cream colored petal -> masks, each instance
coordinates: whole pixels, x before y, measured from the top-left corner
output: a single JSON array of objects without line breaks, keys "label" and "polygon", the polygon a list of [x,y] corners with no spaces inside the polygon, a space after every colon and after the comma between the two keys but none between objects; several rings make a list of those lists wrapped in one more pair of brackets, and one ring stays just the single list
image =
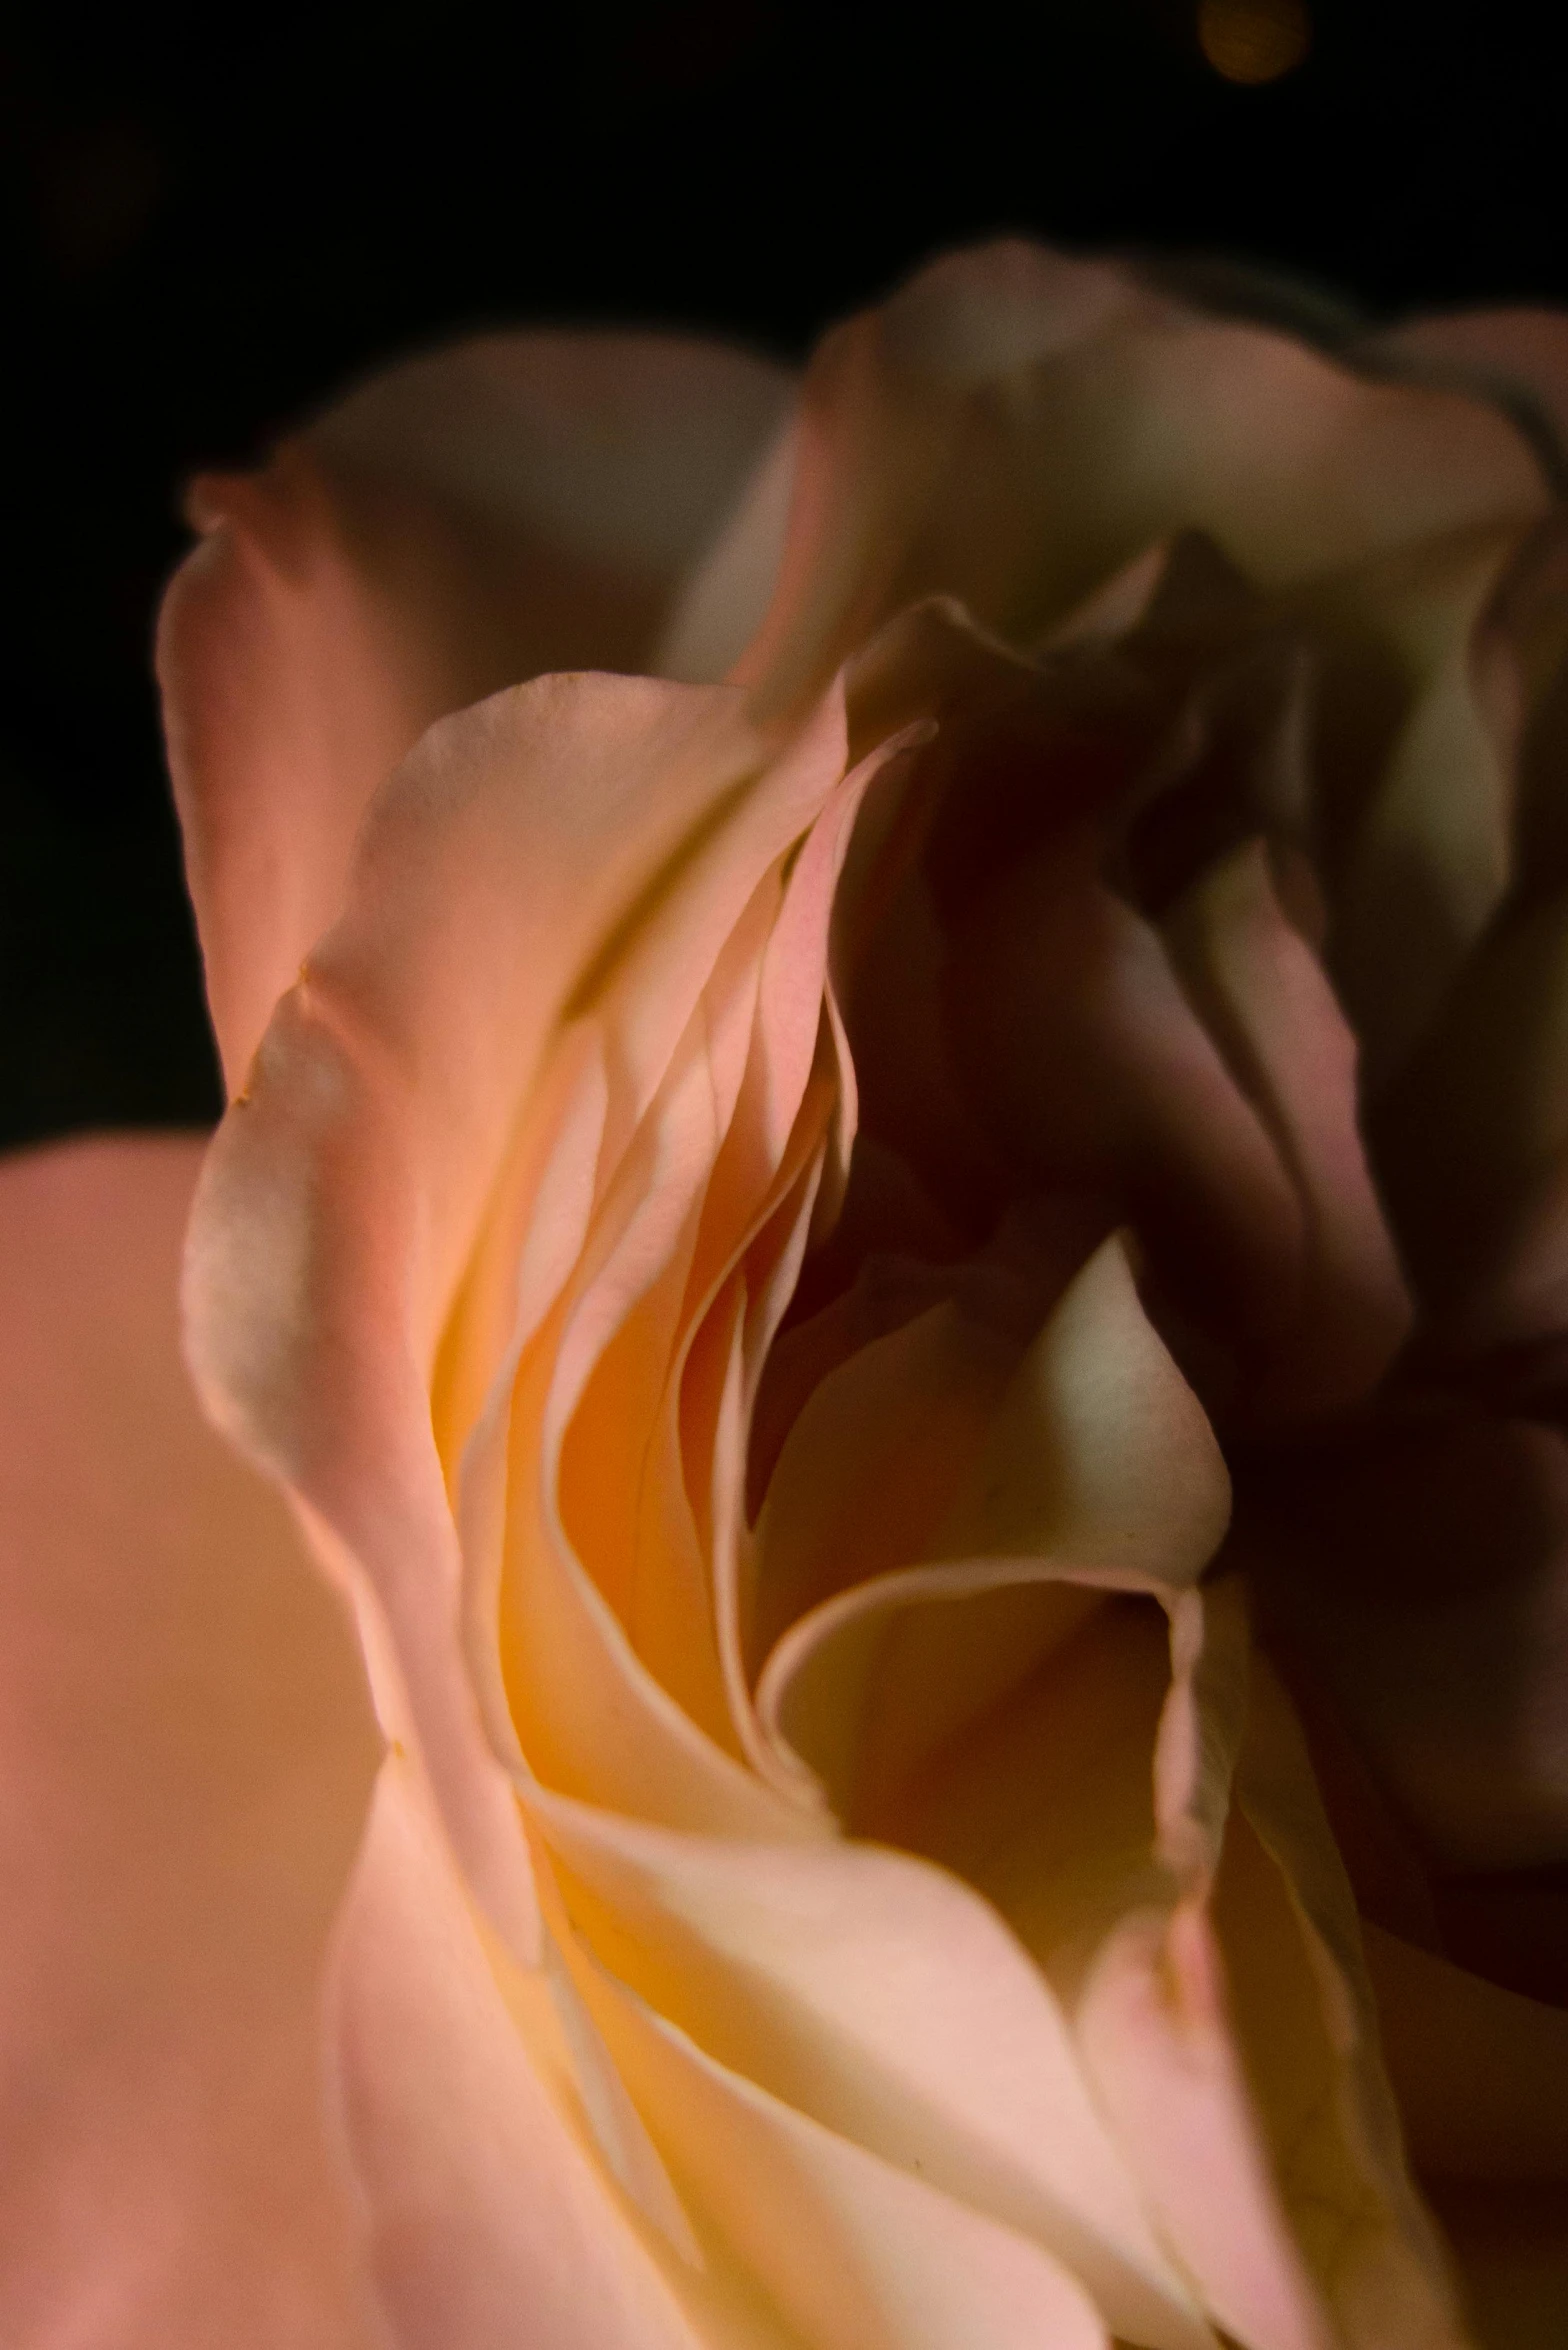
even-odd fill
[{"label": "cream colored petal", "polygon": [[605,1964],[715,2059],[823,2125],[1044,2244],[1087,2286],[1120,2335],[1147,2344],[1195,2345],[1208,2339],[1185,2288],[1149,2228],[1123,2161],[1099,2121],[1055,1998],[990,1909],[951,1877],[909,1857],[859,1844],[783,1851],[681,1838],[552,1801],[541,1807],[541,1824],[564,1865],[569,1912]]},{"label": "cream colored petal", "polygon": [[1038,247],[1003,243],[947,258],[922,273],[888,303],[827,338],[802,385],[793,498],[776,598],[736,672],[769,701],[808,698],[883,617],[921,595],[945,591],[1014,641],[1030,641],[1151,543],[1187,526],[1206,530],[1249,579],[1273,589],[1480,518],[1539,514],[1548,496],[1525,439],[1489,407],[1446,393],[1361,380],[1296,341],[1250,326],[1197,317],[1112,267],[1075,262]]},{"label": "cream colored petal", "polygon": [[359,2188],[362,2226],[383,2319],[398,2350],[610,2350],[731,2350],[729,2337],[696,2317],[601,2163],[578,2096],[578,2069],[545,1975],[501,1971],[514,1996],[507,2002],[447,1849],[406,1764],[394,1754],[384,1771],[336,1944],[332,2012],[338,2121]]},{"label": "cream colored petal", "polygon": [[1561,2188],[1525,2189],[1512,2185],[1502,2188],[1451,2187],[1440,2192],[1438,2206],[1459,2267],[1467,2310],[1479,2350],[1556,2350],[1561,2337],[1563,2307],[1568,2306],[1568,2209]]},{"label": "cream colored petal", "polygon": [[[677,1465],[686,1496],[648,1499],[649,1459],[674,1461],[686,1348],[743,1253],[765,1322],[783,1306],[762,1307],[778,1271],[760,1262],[775,1213],[793,1223],[797,1251],[806,1227],[788,1203],[814,1188],[828,1138],[833,1088],[817,1076],[832,882],[845,831],[871,769],[857,769],[832,793],[792,858],[793,802],[758,795],[723,848],[728,865],[749,872],[747,841],[791,865],[760,952],[751,1043],[728,1130],[718,1133],[709,1026],[700,1005],[679,1056],[618,1168],[555,1321],[532,1344],[511,1394],[465,1474],[495,1480],[510,1457],[504,1562],[493,1603],[477,1596],[493,1567],[471,1559],[476,1596],[470,1654],[481,1677],[495,1635],[481,1620],[486,1606],[500,1607],[506,1692],[490,1691],[494,1736],[549,1783],[651,1817],[733,1833],[798,1835],[813,1825],[728,1761],[711,1570],[699,1554],[704,1467]],[[672,1655],[677,1623],[653,1619],[677,1606],[691,1639],[683,1655]],[[677,901],[666,928],[686,941],[703,923],[676,924]],[[612,1028],[616,1057],[626,1057],[628,1020]],[[696,1723],[671,1698],[697,1696]]]},{"label": "cream colored petal", "polygon": [[1521,394],[1540,410],[1562,444],[1568,444],[1568,316],[1556,309],[1502,306],[1414,316],[1380,333],[1361,349],[1372,363],[1410,364],[1430,380],[1506,401]]},{"label": "cream colored petal", "polygon": [[218,2341],[245,2350],[368,2350],[374,2341],[344,2188],[323,2129],[320,1998],[326,1939],[351,1866],[376,1759],[375,1729],[347,1627],[318,1582],[280,1499],[204,1427],[179,1358],[175,1305],[181,1233],[204,1145],[192,1137],[84,1140],[11,1158],[0,1172],[0,1870],[0,2233],[0,2335],[18,2350],[100,2342],[134,2350]]},{"label": "cream colored petal", "polygon": [[966,910],[951,939],[945,991],[951,1031],[975,1110],[1034,1186],[1106,1195],[1149,1248],[1163,1291],[1180,1317],[1191,1362],[1211,1403],[1246,1410],[1255,1383],[1297,1325],[1306,1239],[1301,1201],[1265,1123],[1239,1086],[1182,989],[1159,931],[1098,878],[1096,841],[1061,836],[1018,860]]},{"label": "cream colored petal", "polygon": [[[613,1057],[606,1121],[632,1125],[682,1032],[715,956],[763,872],[842,777],[843,727],[833,710],[772,764],[727,693],[608,678],[564,678],[519,689],[436,729],[376,805],[346,913],[272,1023],[249,1098],[231,1109],[211,1157],[187,1258],[187,1306],[192,1359],[214,1415],[303,1496],[333,1561],[375,1599],[365,1626],[384,1720],[424,1757],[465,1867],[495,1922],[519,1950],[533,1935],[531,1886],[507,1782],[488,1746],[458,1645],[459,1547],[430,1422],[429,1380],[441,1330],[559,1021],[594,1009],[618,983],[628,918],[660,912],[681,874],[686,887],[666,928],[653,920],[656,986],[639,966]],[[713,815],[765,776],[734,831],[713,831]]]},{"label": "cream colored petal", "polygon": [[[1030,2232],[1089,2280],[1130,2338],[1180,2346],[1205,2339],[1186,2295],[1152,2238],[1119,2162],[1096,2125],[1051,1996],[988,1916],[955,1885],[896,1858],[788,1843],[773,1824],[768,1845],[677,1834],[644,1822],[681,1818],[683,1806],[647,1759],[633,1772],[616,1762],[617,1726],[602,1719],[595,1680],[576,1681],[574,1653],[537,1601],[524,1653],[548,1658],[551,1670],[517,1708],[519,1790],[566,1869],[567,1910],[604,1959],[709,2048],[809,2114]],[[581,1763],[563,1762],[536,1712],[544,1701],[577,1730]],[[566,1800],[534,1779],[525,1757],[569,1789],[575,1781],[618,1806],[617,1815]],[[710,1800],[704,1823],[720,1825]]]},{"label": "cream colored petal", "polygon": [[679,2179],[810,2350],[945,2350],[958,2338],[980,2350],[1109,2350],[1109,2334],[1084,2289],[1037,2243],[957,2202],[720,2066],[598,1970],[584,1966],[579,1976],[601,2029]]},{"label": "cream colored petal", "polygon": [[776,430],[790,391],[784,372],[737,352],[651,335],[563,332],[483,338],[397,367],[363,385],[288,443],[260,475],[198,483],[192,510],[205,539],[174,579],[161,620],[159,656],[173,769],[216,1026],[231,1087],[237,1089],[275,1001],[340,906],[358,825],[372,794],[431,722],[502,687],[550,670],[647,667],[670,600]]}]

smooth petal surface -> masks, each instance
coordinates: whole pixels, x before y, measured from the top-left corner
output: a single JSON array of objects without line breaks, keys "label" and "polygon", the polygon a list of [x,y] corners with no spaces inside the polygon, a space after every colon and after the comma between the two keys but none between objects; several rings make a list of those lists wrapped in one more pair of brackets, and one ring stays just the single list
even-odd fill
[{"label": "smooth petal surface", "polygon": [[1432,380],[1470,389],[1505,403],[1522,395],[1537,407],[1561,447],[1568,443],[1568,319],[1559,312],[1537,308],[1498,306],[1412,317],[1379,334],[1363,347],[1370,361],[1412,362]]},{"label": "smooth petal surface", "polygon": [[548,333],[484,338],[375,377],[286,444],[262,474],[198,482],[191,511],[205,538],[173,581],[160,623],[159,656],[171,761],[217,1032],[230,1088],[237,1091],[274,1003],[339,908],[357,827],[372,794],[433,720],[546,670],[647,667],[675,589],[718,527],[784,412],[790,382],[781,370],[736,352],[649,334]]},{"label": "smooth petal surface", "polygon": [[[1456,2350],[1463,2337],[1435,2234],[1408,2177],[1358,1922],[1289,1701],[1251,1635],[1249,1587],[1287,1664],[1338,1703],[1369,1801],[1390,1785],[1440,1883],[1379,1813],[1418,1890],[1397,1919],[1503,1915],[1499,1855],[1549,1901],[1562,1821],[1557,1437],[1523,1421],[1468,1517],[1433,1487],[1374,1505],[1391,1444],[1471,1425],[1478,1324],[1450,1318],[1445,1399],[1422,1398],[1400,1227],[1446,1070],[1499,1099],[1504,1178],[1446,1152],[1452,1192],[1494,1220],[1455,1279],[1553,1322],[1563,1149],[1551,1047],[1567,837],[1552,813],[1562,553],[1532,435],[1473,391],[1353,373],[1277,333],[1198,317],[1127,272],[1010,245],[947,260],[823,345],[794,410],[734,439],[730,515],[692,570],[680,496],[567,452],[517,476],[487,470],[498,377],[424,363],[357,398],[292,452],[213,544],[269,581],[195,605],[229,646],[261,641],[333,533],[342,618],[287,659],[354,639],[335,709],[375,750],[314,843],[268,902],[342,906],[281,998],[213,1149],[187,1256],[191,1354],[213,1416],[294,1493],[324,1561],[354,1592],[390,1756],[337,1952],[341,2115],[398,2350],[510,2350],[509,2338],[692,2350],[1102,2349]],[[552,674],[443,717],[379,780],[466,661],[510,645],[570,507],[572,558],[635,654],[696,681]],[[1437,2162],[1442,2192],[1539,2185],[1550,2126],[1517,2058],[1548,2009],[1502,1991],[1475,2028],[1499,2053],[1487,2144],[1523,2132],[1525,2170]],[[337,772],[317,677],[295,748]],[[1440,2101],[1415,2117],[1426,2154],[1465,2131]],[[1452,1224],[1414,1248],[1423,1307]],[[1412,2019],[1454,2006],[1448,1978],[1409,1989]],[[561,569],[550,626],[587,610]],[[1518,1014],[1492,1071],[1495,1002]],[[260,739],[219,697],[223,739]]]},{"label": "smooth petal surface", "polygon": [[0,1172],[0,1871],[0,2332],[15,2350],[163,2350],[172,2343],[260,2350],[371,2350],[351,2213],[324,2129],[320,1997],[326,1938],[353,1859],[376,1756],[374,1726],[347,1626],[311,1566],[281,1500],[206,1429],[179,1359],[175,1306],[180,1240],[203,1145],[172,1138],[83,1141],[14,1158]]},{"label": "smooth petal surface", "polygon": [[1524,438],[1496,412],[1446,392],[1360,380],[1290,338],[1188,312],[1113,266],[1080,262],[1024,244],[1000,244],[938,261],[881,308],[842,328],[823,343],[803,384],[790,513],[775,601],[736,670],[769,702],[806,701],[883,618],[924,594],[949,593],[1014,642],[1033,640],[1150,545],[1187,526],[1204,529],[1248,579],[1273,590],[1483,518],[1527,519],[1544,509],[1547,488]]},{"label": "smooth petal surface", "polygon": [[1311,948],[1288,921],[1276,895],[1262,842],[1253,841],[1208,874],[1174,910],[1165,927],[1180,973],[1243,1091],[1261,1114],[1300,1196],[1305,1234],[1303,1293],[1298,1324],[1277,1376],[1272,1406],[1303,1414],[1354,1405],[1377,1385],[1408,1333],[1413,1314],[1392,1241],[1369,1171],[1359,1131],[1355,1040]]},{"label": "smooth petal surface", "polygon": [[1458,1871],[1543,1866],[1568,1860],[1568,1448],[1556,1428],[1448,1409],[1431,1409],[1288,1473],[1282,1466],[1255,1481],[1241,1518],[1263,1604],[1332,1687],[1363,1751],[1434,1866]]},{"label": "smooth petal surface", "polygon": [[405,1760],[393,1754],[385,1767],[336,1945],[332,2009],[338,2105],[363,2208],[369,2255],[383,2317],[398,2350],[689,2350],[710,2337],[682,2307],[633,2213],[598,2163],[576,2098],[573,2061],[544,1975],[508,1976],[520,1995],[510,2009],[439,1830]]}]

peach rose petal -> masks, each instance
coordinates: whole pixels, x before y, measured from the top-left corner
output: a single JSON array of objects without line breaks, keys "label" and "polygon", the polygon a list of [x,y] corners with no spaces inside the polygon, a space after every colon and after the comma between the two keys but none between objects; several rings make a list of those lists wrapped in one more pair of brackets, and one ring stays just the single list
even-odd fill
[{"label": "peach rose petal", "polygon": [[[822,1776],[845,1815],[898,1817],[901,1794],[1068,1642],[1108,1589],[1185,1589],[1215,1554],[1229,1515],[1229,1479],[1201,1409],[1147,1322],[1136,1294],[1123,1240],[1113,1237],[1077,1276],[1024,1357],[949,1308],[938,1308],[860,1354],[824,1384],[787,1442],[758,1532],[763,1582],[798,1586],[802,1551],[840,1562],[840,1589],[797,1617],[766,1659],[757,1690],[760,1718],[785,1751]],[[884,1429],[933,1428],[929,1452],[869,1544],[860,1520],[865,1495],[849,1464],[875,1460]]]},{"label": "peach rose petal", "polygon": [[1356,1902],[1321,1804],[1306,1746],[1288,1700],[1266,1657],[1254,1652],[1247,1719],[1237,1763],[1236,1804],[1218,1874],[1214,1910],[1226,1959],[1233,2017],[1255,2096],[1264,2114],[1287,2205],[1332,2309],[1350,2339],[1375,2344],[1455,2339],[1455,2319],[1444,2254],[1407,2173],[1401,2109],[1390,2086]]},{"label": "peach rose petal", "polygon": [[1101,2309],[1128,2339],[1184,2350],[1210,2340],[1186,2287],[1152,2232],[1122,2158],[1103,2130],[1055,1998],[993,1911],[955,1879],[913,1857],[858,1843],[768,1848],[682,1837],[544,1797],[536,1805],[575,1928],[602,1962],[713,2058],[824,2126],[1044,2244],[1093,2292]]},{"label": "peach rose petal", "polygon": [[863,2344],[897,2344],[900,2350],[945,2350],[958,2338],[980,2350],[1111,2350],[1107,2329],[1081,2285],[1037,2243],[941,2193],[905,2168],[885,2162],[717,2064],[603,1973],[584,1971],[584,1984],[607,2043],[641,2104],[657,2115],[672,2175],[687,2180],[800,2338],[823,2350],[862,2350]]},{"label": "peach rose petal", "polygon": [[[817,1076],[834,849],[867,777],[800,760],[767,777],[721,841],[694,862],[612,988],[630,999],[630,1016],[604,1008],[612,1058],[635,1065],[650,1002],[689,1013],[665,1074],[618,1156],[601,1144],[597,1165],[603,1192],[548,1320],[500,1363],[462,1475],[470,1586],[468,1650],[498,1748],[557,1785],[628,1810],[722,1833],[802,1833],[807,1824],[726,1756],[721,1690],[708,1682],[707,1736],[649,1671],[650,1655],[692,1695],[694,1674],[718,1668],[709,1583],[696,1532],[704,1478],[651,1516],[640,1499],[648,1450],[677,1444],[685,1349],[744,1254],[758,1309],[777,1272],[752,1261],[776,1215],[796,1224],[798,1250],[829,1135],[831,1100]],[[752,932],[760,873],[789,860],[792,872],[775,876],[776,922],[757,946],[752,1032],[742,1074],[729,1044],[722,1084],[713,1051],[729,1028],[699,980],[702,962],[721,969],[737,937]],[[665,1574],[693,1638],[679,1660],[641,1591]],[[812,755],[827,761],[831,728]],[[816,904],[798,939],[791,929]]]},{"label": "peach rose petal", "polygon": [[1428,380],[1507,402],[1522,396],[1539,411],[1561,446],[1568,445],[1568,322],[1560,313],[1521,306],[1502,306],[1416,316],[1376,335],[1357,351],[1375,364],[1412,365]]},{"label": "peach rose petal", "polygon": [[647,334],[546,333],[483,338],[379,375],[286,443],[261,474],[199,481],[191,508],[204,539],[172,583],[160,623],[159,656],[171,760],[215,1021],[230,1087],[237,1090],[275,1002],[340,906],[358,826],[372,795],[433,720],[546,670],[647,667],[672,597],[777,428],[790,392],[784,371],[734,351]]},{"label": "peach rose petal", "polygon": [[693,2318],[603,2165],[579,2103],[577,2066],[544,1977],[500,1972],[519,1996],[509,2005],[467,1897],[407,1762],[394,1754],[385,1767],[336,1943],[332,2006],[337,2110],[360,2195],[368,2253],[383,2320],[398,2350],[498,2350],[520,2340],[537,2350],[694,2350],[715,2337]]},{"label": "peach rose petal", "polygon": [[1260,1111],[1300,1196],[1307,1235],[1300,1321],[1282,1358],[1267,1408],[1303,1415],[1353,1406],[1380,1381],[1409,1332],[1413,1310],[1363,1149],[1357,1117],[1357,1044],[1312,949],[1287,919],[1274,888],[1265,847],[1258,840],[1244,845],[1194,885],[1161,925],[1178,971],[1244,1093]]},{"label": "peach rose petal", "polygon": [[196,1138],[79,1141],[13,1157],[0,1173],[0,1252],[4,1288],[0,1756],[7,1893],[0,1919],[4,2163],[0,2335],[17,2350],[93,2341],[139,2350],[218,2341],[242,2350],[369,2350],[375,2335],[342,2185],[323,2124],[320,1997],[328,1934],[351,1867],[375,1764],[375,1729],[348,1631],[312,1570],[282,1502],[202,1424],[179,1357],[174,1301],[181,1234],[203,1149]]},{"label": "peach rose petal", "polygon": [[1151,544],[1187,527],[1204,529],[1248,579],[1280,589],[1395,546],[1489,519],[1527,520],[1545,509],[1548,489],[1524,438],[1488,407],[1442,391],[1361,380],[1294,341],[1249,326],[1198,317],[1112,266],[1079,262],[1022,244],[1001,244],[936,262],[886,304],[825,339],[802,384],[792,502],[774,602],[735,671],[770,705],[808,703],[845,658],[894,610],[936,591],[960,598],[982,624],[1017,642],[1031,642]]},{"label": "peach rose petal", "polygon": [[[1365,2346],[1456,2341],[1431,2232],[1405,2181],[1391,2110],[1364,2020],[1355,2025],[1354,1913],[1312,1839],[1311,1777],[1297,1746],[1277,1732],[1268,1769],[1249,1761],[1243,1790],[1260,1804],[1270,1850],[1238,1892],[1238,1860],[1218,1864],[1230,1764],[1244,1716],[1245,1637],[1220,1598],[1200,1608],[1191,1587],[1225,1529],[1226,1477],[1196,1404],[1141,1315],[1120,1246],[1111,1243],[1068,1290],[972,1475],[975,1502],[955,1505],[937,1546],[974,1562],[888,1574],[817,1610],[780,1643],[758,1694],[764,1718],[821,1769],[856,1823],[926,1850],[975,1883],[1014,1925],[1078,2020],[1093,2085],[1184,2269],[1202,2284],[1204,2304],[1243,2341],[1276,2350],[1343,2337]],[[1173,1673],[1132,1595],[1160,1590],[1172,1614]],[[1230,1952],[1244,2036],[1224,1986]],[[1310,2151],[1301,2129],[1303,2096],[1317,2118]],[[1233,1814],[1226,1855],[1252,1834]],[[1167,1976],[1189,2005],[1169,2015]]]},{"label": "peach rose petal", "polygon": [[[532,1881],[505,1776],[484,1734],[457,1638],[461,1558],[430,1422],[428,1366],[557,1022],[618,980],[602,944],[647,891],[673,892],[673,920],[651,926],[631,960],[630,1016],[613,1027],[608,1120],[634,1135],[722,944],[764,872],[842,778],[843,724],[832,708],[772,767],[729,692],[589,678],[543,680],[439,727],[376,805],[347,914],[274,1019],[249,1099],[232,1109],[214,1148],[188,1254],[187,1297],[193,1359],[216,1416],[304,1497],[330,1555],[372,1605],[365,1630],[384,1721],[424,1759],[466,1870],[502,1935],[521,1955],[537,1937]],[[708,1824],[764,1811],[763,1793],[656,1690],[565,1560],[550,1567],[552,1703],[593,1751],[590,1721],[619,1718],[644,1747],[647,1793],[674,1770]],[[745,814],[715,836],[710,818],[746,791]],[[613,1299],[595,1308],[605,1338],[618,1318]],[[586,1332],[577,1347],[585,1377],[597,1343]],[[548,1522],[536,1556],[561,1558]],[[669,1140],[691,1152],[677,1118]]]}]

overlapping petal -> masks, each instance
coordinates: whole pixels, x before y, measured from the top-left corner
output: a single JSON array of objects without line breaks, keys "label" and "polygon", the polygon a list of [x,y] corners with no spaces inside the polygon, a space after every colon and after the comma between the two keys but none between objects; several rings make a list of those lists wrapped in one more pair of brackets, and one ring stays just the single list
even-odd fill
[{"label": "overlapping petal", "polygon": [[159,662],[173,772],[215,1023],[231,1090],[237,1090],[275,1002],[339,908],[359,824],[372,795],[431,723],[500,689],[552,670],[648,668],[671,601],[777,427],[789,397],[788,377],[761,360],[666,336],[562,332],[490,337],[406,363],[371,380],[283,445],[265,473],[198,481],[190,510],[204,537],[171,586],[160,625]]},{"label": "overlapping petal", "polygon": [[[209,1409],[294,1492],[323,1557],[355,1594],[390,1756],[338,1952],[338,2082],[386,2320],[408,2350],[538,2339],[756,2350],[1123,2341],[1179,2350],[1448,2350],[1465,2338],[1379,2058],[1373,1993],[1410,1961],[1363,1943],[1290,1703],[1249,1629],[1240,1566],[1287,1650],[1318,1625],[1272,1602],[1269,1507],[1375,1415],[1412,1326],[1398,1209],[1442,1071],[1484,1061],[1490,961],[1518,1000],[1510,924],[1552,921],[1551,824],[1515,856],[1512,762],[1550,737],[1551,629],[1536,629],[1544,477],[1504,415],[1450,388],[1360,378],[1278,335],[1197,318],[1125,274],[1012,247],[946,262],[823,347],[786,433],[773,380],[737,376],[730,454],[661,506],[668,450],[595,484],[591,431],[498,478],[487,468],[550,372],[498,391],[497,352],[392,380],[289,458],[174,601],[175,709],[219,1021],[232,1066],[307,946],[211,1154],[187,1262],[191,1352]],[[1538,1851],[1556,1715],[1483,1674],[1462,1704],[1443,1680],[1472,1621],[1382,1580],[1335,1699],[1452,1864]],[[1547,1014],[1490,1071],[1538,1259],[1490,1283],[1548,1324],[1557,1156]],[[526,670],[539,549],[565,535],[611,659],[723,684],[543,675],[424,728],[454,703]],[[1410,1599],[1437,1693],[1402,1688],[1385,1652]],[[1404,890],[1412,954],[1392,975],[1377,912]],[[688,561],[750,460],[753,474],[704,568]],[[1482,1610],[1478,1639],[1517,1659],[1519,1612]],[[1489,1787],[1500,1708],[1531,1752]],[[1513,1596],[1556,1621],[1556,1558]],[[1423,1304],[1449,1221],[1412,1252]],[[1412,2015],[1442,2012],[1453,1985],[1421,1975]],[[1529,2038],[1513,2008],[1480,2019],[1507,2049]],[[1542,2123],[1507,2107],[1538,2178]],[[551,627],[588,612],[562,570]]]}]

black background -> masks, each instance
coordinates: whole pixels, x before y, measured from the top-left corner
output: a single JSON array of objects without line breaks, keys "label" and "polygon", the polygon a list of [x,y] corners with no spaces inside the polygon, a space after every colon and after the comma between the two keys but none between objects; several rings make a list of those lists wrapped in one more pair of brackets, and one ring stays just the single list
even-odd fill
[{"label": "black background", "polygon": [[1372,314],[1493,297],[1568,299],[1568,64],[1505,0],[1444,9],[1407,0],[1318,0],[1306,62],[1265,88],[1226,84],[1202,58],[1188,0],[952,0],[937,10],[796,0],[685,0],[548,10],[393,0],[375,8],[124,5],[31,7],[0,18],[0,264],[6,344],[0,379],[4,570],[0,690],[0,1142],[102,1123],[204,1119],[217,1098],[147,676],[152,609],[179,548],[178,485],[196,465],[251,457],[278,426],[376,358],[472,324],[607,317],[717,330],[787,354],[936,248],[1001,228],[1027,228],[1072,244],[1225,254],[1278,265],[1351,296]]}]

